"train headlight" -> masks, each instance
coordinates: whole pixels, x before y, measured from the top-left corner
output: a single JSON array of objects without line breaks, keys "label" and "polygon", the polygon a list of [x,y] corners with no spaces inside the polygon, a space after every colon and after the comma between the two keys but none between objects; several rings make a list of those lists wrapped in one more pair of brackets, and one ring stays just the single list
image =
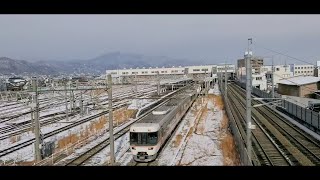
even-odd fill
[{"label": "train headlight", "polygon": [[153,147],[149,147],[148,150],[153,150]]}]

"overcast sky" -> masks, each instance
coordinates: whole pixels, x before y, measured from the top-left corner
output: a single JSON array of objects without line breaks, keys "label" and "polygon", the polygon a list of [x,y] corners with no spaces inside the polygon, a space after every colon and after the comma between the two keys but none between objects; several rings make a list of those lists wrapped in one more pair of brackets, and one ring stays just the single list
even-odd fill
[{"label": "overcast sky", "polygon": [[[142,54],[147,55],[166,56],[176,58],[185,58],[193,60],[203,59],[212,63],[233,62],[242,57],[247,46],[247,39],[252,37],[254,42],[253,49],[255,55],[264,56],[271,56],[276,54],[262,48],[269,48],[307,61],[313,64],[320,59],[320,15],[315,15],[0,15],[0,55],[12,58],[31,60],[57,60],[80,59],[90,59],[105,53],[116,51]],[[283,56],[275,56],[277,63],[282,62],[287,58],[287,63],[302,63]]]}]

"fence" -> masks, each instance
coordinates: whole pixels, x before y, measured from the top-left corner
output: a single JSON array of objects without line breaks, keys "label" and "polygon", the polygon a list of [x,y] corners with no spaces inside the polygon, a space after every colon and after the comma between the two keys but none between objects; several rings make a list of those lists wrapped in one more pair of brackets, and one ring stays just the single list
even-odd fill
[{"label": "fence", "polygon": [[248,164],[252,165],[251,161],[250,163],[249,161],[248,154],[245,144],[245,143],[242,139],[241,133],[240,132],[237,126],[234,118],[227,102],[224,95],[225,91],[224,92],[224,87],[220,84],[219,88],[220,88],[221,93],[223,96],[223,100],[226,112],[229,120],[232,133],[235,140],[235,143],[239,153],[240,157],[240,161],[242,165],[250,165]]},{"label": "fence", "polygon": [[[318,134],[320,134],[320,114],[316,112],[300,106],[294,103],[290,102],[286,100],[282,100],[282,102],[278,105],[277,109],[284,113],[288,115],[293,119]],[[252,89],[252,93],[257,96],[263,98],[271,98],[271,94],[261,90],[253,87]],[[245,83],[237,82],[236,83],[236,84],[245,89]],[[280,94],[275,93],[275,97],[277,98],[281,98]]]}]

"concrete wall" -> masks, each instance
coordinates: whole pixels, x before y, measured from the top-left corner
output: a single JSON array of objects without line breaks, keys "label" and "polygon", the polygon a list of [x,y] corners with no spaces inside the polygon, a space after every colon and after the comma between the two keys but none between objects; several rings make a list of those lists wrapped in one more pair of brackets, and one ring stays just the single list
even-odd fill
[{"label": "concrete wall", "polygon": [[300,86],[292,85],[279,84],[278,87],[278,93],[283,95],[287,95],[301,97],[310,97],[318,88],[318,83],[311,83],[313,84],[308,84]]},{"label": "concrete wall", "polygon": [[298,97],[310,97],[310,95],[314,93],[314,90],[315,92],[318,88],[318,87],[317,83],[312,83],[314,84],[309,84],[301,86],[300,87],[300,96]]},{"label": "concrete wall", "polygon": [[299,87],[294,85],[278,84],[278,93],[283,95],[298,96],[299,96]]}]

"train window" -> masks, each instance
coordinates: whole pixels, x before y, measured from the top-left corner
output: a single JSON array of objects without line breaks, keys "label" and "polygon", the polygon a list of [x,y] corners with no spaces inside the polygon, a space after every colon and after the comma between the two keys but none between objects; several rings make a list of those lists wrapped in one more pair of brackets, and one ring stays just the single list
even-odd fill
[{"label": "train window", "polygon": [[141,144],[147,144],[147,134],[145,133],[140,133],[140,135],[138,139],[138,143]]},{"label": "train window", "polygon": [[158,132],[154,132],[152,133],[148,133],[148,144],[152,145],[156,145],[157,143],[157,138],[158,140],[157,133]]},{"label": "train window", "polygon": [[135,133],[131,132],[130,135],[130,144],[139,145],[156,145],[158,140],[158,136],[157,132],[147,133]]},{"label": "train window", "polygon": [[131,132],[130,135],[130,144],[137,144],[138,140],[138,133],[135,133]]}]

